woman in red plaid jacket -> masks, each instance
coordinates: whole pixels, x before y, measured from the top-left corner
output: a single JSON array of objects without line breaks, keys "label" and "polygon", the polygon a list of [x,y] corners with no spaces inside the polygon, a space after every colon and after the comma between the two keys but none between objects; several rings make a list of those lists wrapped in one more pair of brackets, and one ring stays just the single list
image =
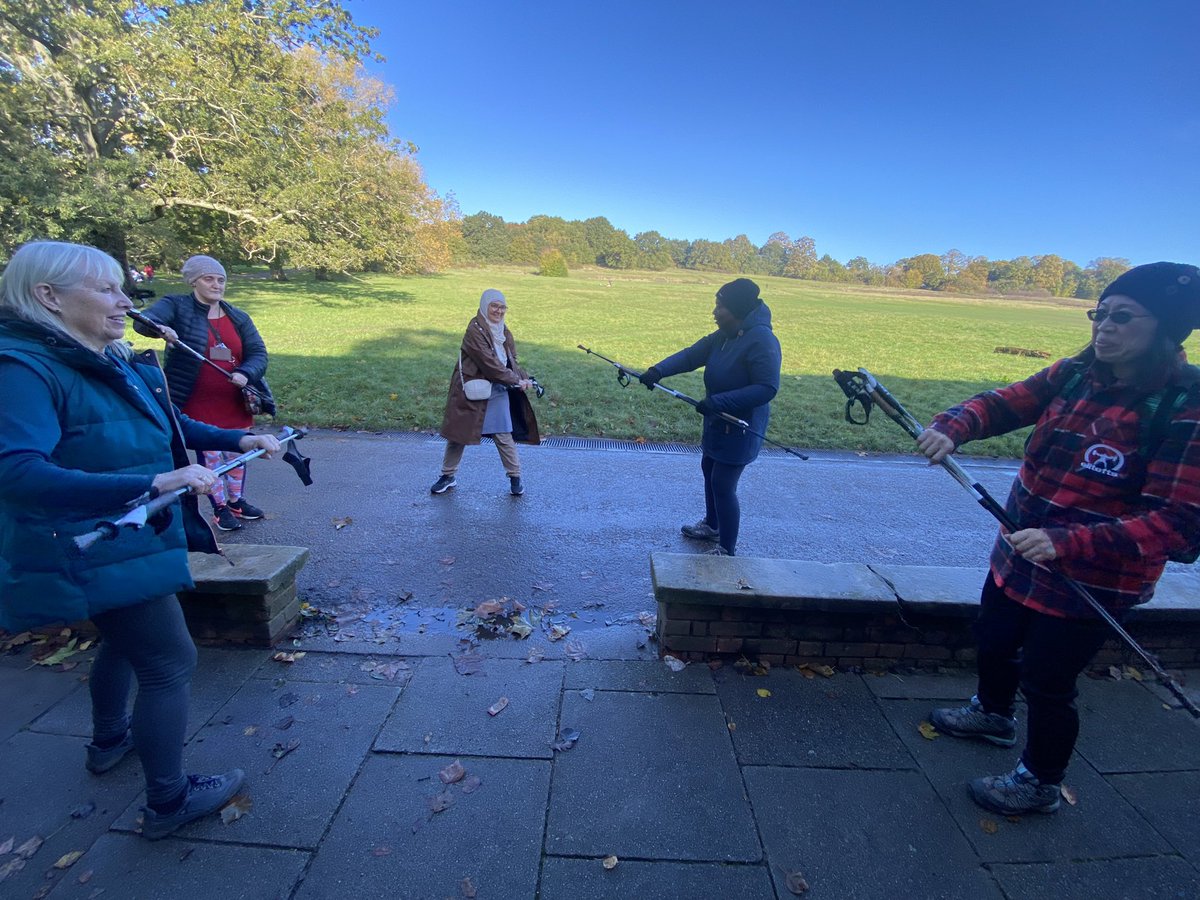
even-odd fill
[{"label": "woman in red plaid jacket", "polygon": [[1076,679],[1110,634],[1106,625],[1046,564],[1084,585],[1116,619],[1151,597],[1168,558],[1194,552],[1200,540],[1200,370],[1186,364],[1181,344],[1200,323],[1200,271],[1195,266],[1163,262],[1134,267],[1108,285],[1091,311],[1092,338],[1085,350],[1011,386],[983,393],[937,416],[918,439],[918,447],[935,464],[964,443],[1034,425],[1023,461],[1006,505],[1019,530],[997,536],[974,630],[979,644],[977,693],[966,707],[934,709],[930,720],[940,732],[1009,747],[1016,745],[1015,695],[1019,686],[1028,706],[1027,739],[1021,759],[1012,773],[975,779],[968,786],[976,803],[999,814],[1048,813],[1058,809],[1061,783],[1079,731]]}]

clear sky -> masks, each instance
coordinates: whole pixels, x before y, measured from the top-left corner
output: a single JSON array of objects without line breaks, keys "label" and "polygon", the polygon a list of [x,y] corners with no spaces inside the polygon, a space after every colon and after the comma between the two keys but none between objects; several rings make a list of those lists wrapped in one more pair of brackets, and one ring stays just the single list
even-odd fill
[{"label": "clear sky", "polygon": [[994,259],[1055,253],[1083,265],[1101,256],[1125,257],[1135,264],[1161,259],[1200,262],[1200,0],[874,0],[724,0],[343,0],[357,22],[381,30],[373,46],[387,61],[367,67],[396,91],[389,119],[393,135],[414,142],[431,188],[454,195],[464,215],[484,210],[515,222],[541,213],[576,220],[602,215],[631,235],[652,228],[671,238],[722,240],[743,233],[758,245],[775,231],[815,238],[817,252],[845,261],[859,254],[880,265],[920,253],[957,250]]}]

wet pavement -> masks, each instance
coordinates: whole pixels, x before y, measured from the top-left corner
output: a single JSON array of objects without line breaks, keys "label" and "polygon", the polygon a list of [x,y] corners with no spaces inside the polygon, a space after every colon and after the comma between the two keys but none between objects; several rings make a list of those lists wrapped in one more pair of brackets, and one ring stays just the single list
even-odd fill
[{"label": "wet pavement", "polygon": [[[236,541],[306,545],[313,549],[299,588],[316,610],[280,662],[267,650],[203,648],[194,682],[186,760],[192,772],[245,768],[249,785],[238,816],[208,817],[155,844],[136,835],[142,773],[134,755],[100,778],[82,766],[89,725],[86,652],[58,667],[34,666],[28,645],[0,659],[0,896],[18,898],[510,898],[898,898],[1192,898],[1200,896],[1200,728],[1159,689],[1135,679],[1082,681],[1082,735],[1067,778],[1070,798],[1057,814],[1006,819],[976,809],[964,791],[967,778],[1011,769],[1014,751],[920,733],[931,706],[962,701],[974,688],[967,674],[855,674],[690,665],[676,673],[658,658],[643,611],[651,610],[648,554],[689,549],[677,526],[699,517],[698,455],[544,448],[524,451],[526,496],[512,499],[492,447],[469,449],[454,493],[431,497],[442,448],[431,438],[325,434],[306,439],[317,484],[304,490],[286,465],[264,461],[251,470],[248,496],[272,515],[229,537]],[[747,470],[742,486],[744,555],[960,566],[980,566],[994,533],[989,518],[945,473],[912,460],[831,455],[806,462],[769,456]],[[537,614],[528,638],[479,639],[468,610],[500,597],[515,618]],[[970,470],[1003,495],[1012,469],[984,464]]]}]

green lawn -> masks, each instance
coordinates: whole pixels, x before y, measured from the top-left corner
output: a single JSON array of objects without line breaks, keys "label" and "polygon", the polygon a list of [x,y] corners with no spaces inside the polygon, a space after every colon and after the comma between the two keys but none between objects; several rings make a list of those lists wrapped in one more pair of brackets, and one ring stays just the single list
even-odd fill
[{"label": "green lawn", "polygon": [[[548,390],[535,405],[544,435],[600,436],[653,441],[698,441],[699,419],[689,406],[635,384],[622,390],[611,367],[575,348],[581,343],[637,369],[643,368],[712,331],[713,292],[730,276],[708,273],[579,271],[564,279],[541,278],[517,267],[457,270],[431,277],[362,276],[344,281],[272,283],[259,272],[232,273],[227,298],[251,313],[271,352],[269,379],[280,404],[279,422],[336,428],[433,431],[438,428],[459,341],[485,287],[504,291],[521,361]],[[1045,360],[995,353],[997,346],[1043,350],[1055,358],[1074,352],[1088,340],[1087,302],[957,298],[938,294],[871,290],[773,278],[760,279],[783,350],[783,382],[772,408],[771,439],[802,448],[913,452],[911,439],[879,413],[868,427],[851,426],[843,420],[844,397],[830,376],[832,369],[868,368],[920,421],[975,392],[1025,377],[1049,363]],[[1020,455],[1023,433],[968,446],[968,451],[1004,456]],[[668,384],[696,398],[704,395],[700,373],[671,378]],[[182,288],[161,277],[153,285],[160,295]],[[163,346],[129,332],[138,346]]]}]

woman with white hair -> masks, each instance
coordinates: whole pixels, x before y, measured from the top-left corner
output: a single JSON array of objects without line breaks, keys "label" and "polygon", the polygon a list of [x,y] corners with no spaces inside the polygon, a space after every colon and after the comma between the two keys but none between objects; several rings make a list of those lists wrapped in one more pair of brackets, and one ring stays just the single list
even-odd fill
[{"label": "woman with white hair", "polygon": [[[18,249],[0,277],[0,461],[0,627],[14,632],[46,624],[92,619],[102,638],[89,680],[94,736],[86,748],[86,767],[97,776],[115,767],[132,749],[140,756],[147,784],[143,836],[154,840],[225,805],[238,792],[244,777],[239,768],[218,776],[185,775],[181,761],[196,652],[175,593],[194,587],[188,565],[188,549],[216,552],[215,536],[198,513],[195,495],[211,492],[217,477],[204,466],[189,464],[185,447],[238,451],[280,449],[276,437],[211,427],[183,415],[168,400],[164,376],[151,353],[135,357],[123,339],[130,299],[122,292],[123,272],[115,260],[95,248],[58,242],[33,242]],[[130,505],[184,487],[190,492],[141,529],[124,529],[115,540],[97,544],[82,556],[73,552],[72,538],[94,529],[97,520],[125,511]],[[129,697],[135,677],[138,695],[130,716]]]},{"label": "woman with white hair", "polygon": [[[203,353],[213,364],[231,374],[228,378],[193,356],[171,348],[167,351],[164,368],[173,400],[191,418],[224,428],[250,428],[254,417],[246,408],[242,388],[248,385],[265,398],[262,411],[274,415],[275,407],[265,380],[268,358],[266,347],[249,315],[225,301],[226,271],[220,262],[210,256],[196,255],[186,260],[181,269],[182,278],[193,288],[190,294],[165,296],[146,310],[144,315],[163,326],[160,333],[140,323],[133,324],[136,331],[150,337],[165,337],[169,345],[178,340]],[[241,528],[241,520],[263,519],[264,512],[243,497],[245,469],[241,466],[222,475],[210,495],[216,527],[225,532]],[[214,470],[232,459],[232,455],[214,450],[201,453],[201,463]]]},{"label": "woman with white hair", "polygon": [[[499,290],[489,289],[482,292],[478,314],[468,323],[460,348],[459,358],[451,377],[441,433],[447,442],[440,476],[430,489],[433,494],[442,494],[456,486],[456,474],[466,444],[479,444],[483,435],[493,438],[510,484],[510,494],[520,496],[524,491],[516,442],[538,445],[540,439],[536,419],[526,393],[532,382],[527,373],[518,365],[514,337],[505,324],[507,300]],[[468,396],[467,383],[480,380],[490,382],[490,390],[477,400]]]}]

